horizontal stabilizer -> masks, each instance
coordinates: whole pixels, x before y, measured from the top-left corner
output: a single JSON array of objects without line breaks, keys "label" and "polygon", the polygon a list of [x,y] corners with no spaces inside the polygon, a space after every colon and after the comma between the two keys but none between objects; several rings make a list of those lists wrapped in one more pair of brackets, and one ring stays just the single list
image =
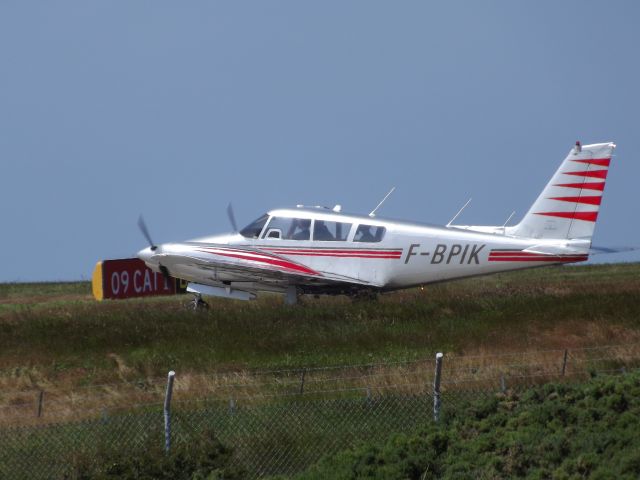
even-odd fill
[{"label": "horizontal stabilizer", "polygon": [[592,246],[590,250],[590,255],[604,254],[619,253],[633,251],[640,250],[640,247],[631,247],[627,246],[621,247],[602,247]]}]

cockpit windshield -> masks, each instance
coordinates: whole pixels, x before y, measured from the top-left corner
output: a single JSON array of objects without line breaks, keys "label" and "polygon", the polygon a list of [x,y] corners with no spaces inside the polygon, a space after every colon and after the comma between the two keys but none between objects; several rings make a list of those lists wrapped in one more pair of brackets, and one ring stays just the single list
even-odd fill
[{"label": "cockpit windshield", "polygon": [[260,217],[241,230],[239,233],[243,236],[247,238],[258,238],[263,228],[269,217],[268,214],[264,214],[264,215]]}]

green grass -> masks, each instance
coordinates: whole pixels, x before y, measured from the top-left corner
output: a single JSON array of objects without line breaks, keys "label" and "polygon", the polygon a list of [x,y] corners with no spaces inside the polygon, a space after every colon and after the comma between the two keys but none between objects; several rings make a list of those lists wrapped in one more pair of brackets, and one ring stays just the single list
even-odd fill
[{"label": "green grass", "polygon": [[15,299],[27,297],[46,297],[54,295],[91,295],[91,283],[81,281],[79,282],[45,282],[23,283],[0,283],[0,300]]},{"label": "green grass", "polygon": [[122,374],[111,354],[116,354],[126,366],[130,378],[165,375],[168,370],[206,372],[240,368],[285,368],[295,366],[316,366],[416,359],[431,355],[436,350],[459,353],[490,352],[559,348],[568,342],[584,346],[629,341],[640,329],[640,264],[625,264],[575,267],[547,268],[472,279],[383,295],[378,302],[352,302],[345,298],[306,299],[301,306],[284,306],[280,297],[267,295],[252,303],[213,299],[209,312],[196,314],[183,310],[184,297],[95,302],[89,297],[89,284],[0,284],[0,298],[4,299],[0,313],[0,371],[6,375],[18,368],[36,370],[40,376],[54,379],[71,372],[82,384],[117,380]]}]

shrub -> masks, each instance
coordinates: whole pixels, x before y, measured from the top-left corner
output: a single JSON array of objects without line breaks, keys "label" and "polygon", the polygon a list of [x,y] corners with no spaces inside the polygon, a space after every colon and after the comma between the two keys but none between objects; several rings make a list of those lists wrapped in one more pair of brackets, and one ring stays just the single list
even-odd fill
[{"label": "shrub", "polygon": [[367,444],[324,459],[307,471],[299,475],[298,479],[316,479],[331,478],[350,479],[509,478],[553,478],[636,479],[640,477],[640,412],[640,372],[624,376],[595,378],[583,385],[546,385],[526,392],[518,398],[505,398],[498,395],[493,399],[474,402],[450,416],[441,425],[431,425],[419,434],[394,436],[383,444]]},{"label": "shrub", "polygon": [[213,433],[209,431],[187,443],[183,443],[173,446],[170,454],[166,454],[164,450],[156,444],[150,445],[136,452],[114,452],[102,453],[97,459],[90,462],[80,460],[75,466],[75,472],[71,477],[80,480],[106,480],[111,479],[134,480],[203,480],[226,479],[230,480],[244,478],[243,472],[231,465],[232,450],[220,443]]}]

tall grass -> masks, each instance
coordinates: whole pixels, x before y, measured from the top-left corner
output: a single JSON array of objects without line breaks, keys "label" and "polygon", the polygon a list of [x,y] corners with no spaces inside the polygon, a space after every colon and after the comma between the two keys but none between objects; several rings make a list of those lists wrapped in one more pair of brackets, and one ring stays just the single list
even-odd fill
[{"label": "tall grass", "polygon": [[110,395],[142,403],[145,398],[134,385],[151,385],[150,379],[162,377],[172,368],[183,378],[216,372],[236,372],[248,369],[274,369],[418,360],[439,350],[448,354],[489,356],[497,353],[539,351],[640,341],[640,263],[539,269],[454,282],[383,295],[377,302],[352,302],[344,297],[305,299],[301,306],[284,306],[280,297],[267,295],[248,303],[213,298],[210,311],[198,314],[184,310],[185,297],[93,302],[87,284],[0,284],[0,406],[34,401],[34,391],[45,389],[49,401],[78,394],[82,387],[117,382],[128,382]]}]

